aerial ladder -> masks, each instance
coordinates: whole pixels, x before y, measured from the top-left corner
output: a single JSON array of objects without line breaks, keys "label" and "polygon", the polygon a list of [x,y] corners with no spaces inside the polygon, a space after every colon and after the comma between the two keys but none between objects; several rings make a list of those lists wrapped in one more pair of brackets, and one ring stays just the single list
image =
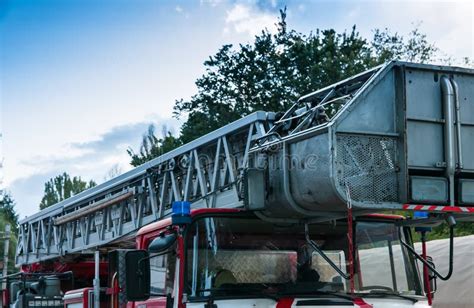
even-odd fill
[{"label": "aerial ladder", "polygon": [[390,62],[304,96],[286,111],[278,113],[257,111],[148,162],[130,171],[21,220],[15,261],[18,267],[50,260],[73,260],[75,256],[94,251],[133,246],[135,233],[142,227],[170,215],[173,201],[191,201],[191,208],[244,208],[254,211],[264,219],[271,221],[289,221],[305,218],[329,220],[346,216],[349,201],[355,215],[390,210],[428,211],[432,219],[443,218],[449,213],[462,220],[472,219],[467,214],[474,212],[474,70],[398,62]]},{"label": "aerial ladder", "polygon": [[[306,241],[343,279],[350,280],[350,289],[354,292],[354,258],[356,254],[352,229],[357,217],[374,221],[396,220],[397,228],[416,226],[433,226],[447,220],[451,232],[449,270],[445,276],[437,272],[424,251],[422,257],[407,243],[400,239],[400,244],[423,264],[425,289],[430,304],[430,274],[446,281],[453,273],[453,233],[455,221],[474,221],[474,70],[394,61],[374,68],[304,96],[283,112],[255,112],[148,162],[134,169],[21,220],[15,262],[23,271],[8,279],[10,288],[2,293],[9,294],[12,307],[29,306],[48,307],[75,306],[79,297],[84,307],[100,307],[102,293],[111,294],[111,306],[122,307],[140,298],[127,295],[127,285],[134,286],[144,276],[137,276],[126,284],[123,272],[135,273],[121,263],[125,252],[136,251],[140,257],[133,263],[143,265],[144,251],[154,249],[169,236],[171,243],[183,235],[168,217],[174,216],[173,205],[190,204],[190,211],[204,210],[209,213],[242,211],[250,213],[266,224],[304,226]],[[310,225],[321,223],[324,229],[329,221],[335,225],[347,222],[349,273],[335,264],[310,237]],[[166,306],[182,307],[186,300],[182,287],[175,285],[174,299],[166,297]],[[415,216],[424,218],[400,220],[389,215],[380,217],[376,214],[384,211],[417,211]],[[108,273],[107,288],[102,290],[104,273]],[[157,236],[150,244],[143,239]],[[342,286],[337,279],[329,284]],[[356,297],[349,297],[353,303],[360,302]],[[59,290],[72,290],[63,296]],[[182,250],[176,258],[184,259]],[[414,272],[410,264],[405,270]],[[143,294],[145,288],[135,289]],[[390,265],[395,278],[394,264]],[[89,288],[94,277],[94,288]],[[393,288],[397,285],[394,277]]]}]

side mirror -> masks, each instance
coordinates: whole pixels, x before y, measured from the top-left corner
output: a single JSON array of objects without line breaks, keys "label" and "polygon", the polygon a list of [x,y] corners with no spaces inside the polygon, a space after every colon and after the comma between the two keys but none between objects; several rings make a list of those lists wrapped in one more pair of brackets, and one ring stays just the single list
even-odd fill
[{"label": "side mirror", "polygon": [[128,301],[136,301],[147,300],[150,296],[150,265],[148,252],[144,250],[130,250],[125,253],[125,293]]},{"label": "side mirror", "polygon": [[[431,293],[433,294],[436,292],[437,288],[437,278],[435,274],[429,269],[428,270],[428,276],[430,288]],[[427,256],[427,262],[434,268],[436,267],[432,257],[431,256]],[[426,290],[425,291],[426,293]]]},{"label": "side mirror", "polygon": [[156,238],[149,244],[148,251],[151,253],[159,253],[168,250],[175,242],[177,238],[177,237],[176,233],[170,233],[163,235]]}]

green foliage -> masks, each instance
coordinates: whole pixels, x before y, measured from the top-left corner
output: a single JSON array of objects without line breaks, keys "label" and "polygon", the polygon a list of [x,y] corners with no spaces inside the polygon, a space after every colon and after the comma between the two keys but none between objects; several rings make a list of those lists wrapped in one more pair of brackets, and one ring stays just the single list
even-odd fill
[{"label": "green foliage", "polygon": [[74,176],[72,179],[65,171],[64,173],[55,177],[50,179],[46,184],[45,182],[44,195],[40,203],[40,209],[43,209],[64,200],[85,190],[92,187],[96,186],[96,183],[92,180],[88,182],[84,181],[80,177]]},{"label": "green foliage", "polygon": [[[449,227],[447,223],[444,223],[434,228],[432,232],[428,233],[428,239],[431,240],[445,238],[449,238]],[[468,222],[459,222],[456,226],[454,230],[454,235],[457,236],[464,236],[474,234],[474,223]]]},{"label": "green foliage", "polygon": [[389,30],[374,30],[373,41],[368,41],[360,36],[355,26],[349,31],[338,33],[332,29],[322,30],[318,29],[306,35],[288,28],[286,21],[286,9],[280,11],[280,18],[277,23],[278,29],[277,34],[272,34],[267,30],[263,30],[251,44],[241,44],[236,48],[229,44],[222,46],[217,53],[204,62],[205,74],[196,80],[197,93],[188,100],[180,99],[175,102],[174,111],[175,117],[187,116],[186,122],[182,125],[179,138],[174,137],[167,130],[163,134],[163,138],[157,138],[154,133],[154,127],[150,126],[147,134],[143,138],[139,153],[135,153],[131,148],[127,151],[131,158],[131,165],[137,166],[147,161],[253,112],[260,110],[281,112],[288,108],[302,95],[349,77],[388,60],[395,59],[423,62],[430,60],[437,51],[436,47],[428,42],[425,35],[415,29],[406,38],[396,33],[392,34]]},{"label": "green foliage", "polygon": [[214,55],[204,62],[205,74],[196,81],[198,92],[188,100],[180,99],[175,102],[174,113],[177,118],[185,114],[189,117],[181,129],[180,140],[185,143],[195,139],[226,124],[258,110],[273,111],[283,111],[288,108],[302,95],[336,82],[389,60],[396,59],[423,62],[430,60],[437,51],[436,47],[428,43],[425,35],[414,29],[406,39],[397,33],[391,34],[389,30],[375,30],[373,40],[369,42],[360,36],[355,26],[349,31],[338,33],[333,29],[323,30],[318,29],[308,34],[304,34],[288,29],[286,22],[286,10],[281,10],[281,16],[278,22],[278,33],[272,34],[266,30],[256,36],[253,44],[242,44],[235,48],[231,45],[225,45]]},{"label": "green foliage", "polygon": [[13,225],[9,220],[5,213],[0,213],[0,232],[1,236],[0,245],[0,254],[3,261],[4,251],[4,233],[6,224],[10,224],[12,232],[10,233],[10,237],[8,253],[9,258],[8,269],[8,274],[11,274],[17,272],[14,262],[15,258],[15,254],[17,243],[17,225]]},{"label": "green foliage", "polygon": [[[438,226],[433,228],[431,232],[428,232],[426,236],[428,241],[440,239],[445,239],[449,238],[449,228],[447,223],[443,223]],[[457,237],[470,235],[474,234],[474,223],[470,222],[458,222],[454,230],[454,236]],[[419,233],[413,232],[413,242],[421,242],[421,236]]]},{"label": "green foliage", "polygon": [[462,60],[463,65],[467,67],[474,68],[474,60],[468,57],[464,57]]},{"label": "green foliage", "polygon": [[392,34],[390,30],[386,28],[382,31],[379,29],[374,30],[374,35],[372,43],[371,42],[373,52],[377,62],[383,62],[395,59],[399,59],[412,62],[424,63],[432,59],[438,51],[438,48],[428,42],[426,38],[426,34],[419,32],[418,27],[420,25],[415,25],[415,29],[410,32],[407,39],[397,33]]},{"label": "green foliage", "polygon": [[9,193],[5,193],[1,195],[0,196],[0,218],[4,220],[12,226],[12,230],[16,235],[18,232],[18,222],[19,218],[18,215],[15,210],[15,202],[12,197]]},{"label": "green foliage", "polygon": [[14,264],[16,247],[17,243],[18,225],[18,215],[15,210],[15,202],[12,197],[9,193],[2,193],[0,201],[0,232],[1,236],[0,247],[0,252],[3,261],[4,249],[4,233],[6,225],[9,224],[11,227],[10,239],[9,246],[9,250],[8,254],[9,256],[8,273],[12,273],[16,272]]},{"label": "green foliage", "polygon": [[[427,239],[429,240],[444,239],[449,238],[449,227],[447,223],[443,222],[443,223],[433,228],[432,227],[432,231],[427,233]],[[470,222],[458,222],[454,230],[454,234],[457,238],[457,236],[465,236],[474,234],[474,223]],[[389,213],[404,216],[408,218],[413,218],[413,212],[396,211],[392,211]],[[412,233],[414,242],[418,242],[421,241],[421,237],[419,233],[414,232]]]},{"label": "green foliage", "polygon": [[133,149],[129,148],[127,152],[131,158],[131,165],[135,167],[140,165],[150,160],[174,149],[181,145],[182,143],[180,139],[174,137],[171,133],[165,126],[162,127],[163,133],[162,131],[163,137],[159,139],[155,134],[155,125],[150,125],[146,134],[142,136],[142,141],[139,152],[135,153]]}]

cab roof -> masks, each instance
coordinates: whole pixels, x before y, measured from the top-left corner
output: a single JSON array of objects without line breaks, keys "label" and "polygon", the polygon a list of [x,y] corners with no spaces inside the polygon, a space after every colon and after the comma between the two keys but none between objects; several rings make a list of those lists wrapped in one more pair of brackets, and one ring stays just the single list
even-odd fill
[{"label": "cab roof", "polygon": [[[171,225],[171,217],[167,217],[169,218],[162,219],[158,221],[154,222],[143,227],[137,232],[137,237],[166,227]],[[190,215],[192,217],[203,214],[209,214],[230,213],[234,213],[243,212],[243,210],[241,209],[213,208],[212,209],[206,208],[200,209],[192,209]]]},{"label": "cab roof", "polygon": [[[194,217],[198,215],[207,214],[237,213],[246,212],[242,209],[216,208],[204,208],[200,209],[191,209],[191,217]],[[169,217],[152,223],[147,225],[143,227],[137,232],[137,236],[141,236],[155,231],[166,227],[171,225],[171,217]],[[401,215],[389,214],[376,213],[372,214],[368,214],[361,217],[368,218],[380,219],[389,220],[401,220],[406,218]]]}]

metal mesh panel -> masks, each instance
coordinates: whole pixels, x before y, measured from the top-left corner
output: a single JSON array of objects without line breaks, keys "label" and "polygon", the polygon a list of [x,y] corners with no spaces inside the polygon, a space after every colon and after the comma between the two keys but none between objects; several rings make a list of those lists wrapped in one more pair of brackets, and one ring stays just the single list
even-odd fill
[{"label": "metal mesh panel", "polygon": [[352,200],[358,201],[381,202],[394,202],[398,201],[398,186],[396,156],[396,139],[391,137],[337,134],[337,155],[336,162],[337,182],[344,192],[347,184],[349,186]]}]

